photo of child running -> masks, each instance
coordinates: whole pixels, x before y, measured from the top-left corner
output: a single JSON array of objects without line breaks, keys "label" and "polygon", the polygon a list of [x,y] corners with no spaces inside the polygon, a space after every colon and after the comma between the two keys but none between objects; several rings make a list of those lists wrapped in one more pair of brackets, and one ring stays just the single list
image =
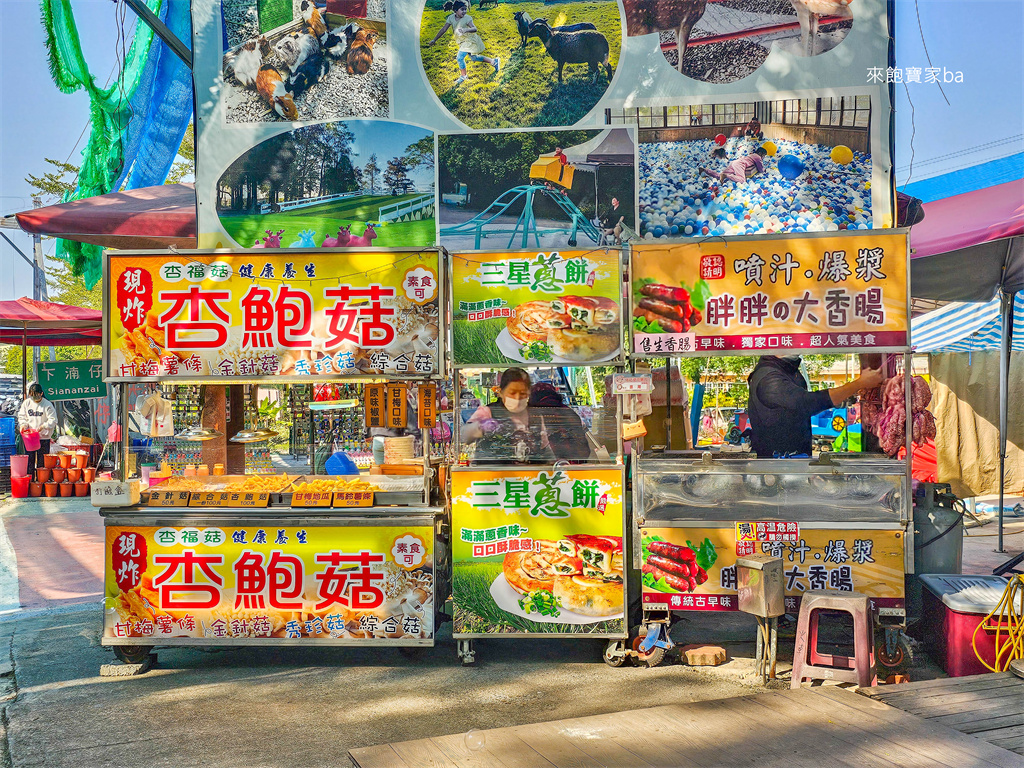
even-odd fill
[{"label": "photo of child running", "polygon": [[469,6],[467,0],[451,0],[443,6],[445,11],[452,11],[446,20],[444,25],[427,45],[432,47],[449,28],[453,28],[455,37],[459,45],[459,50],[456,59],[460,74],[455,82],[456,86],[460,85],[468,79],[466,64],[467,58],[477,62],[486,63],[492,65],[496,74],[500,68],[500,61],[498,57],[493,58],[483,55],[485,45],[473,20],[468,14]]}]

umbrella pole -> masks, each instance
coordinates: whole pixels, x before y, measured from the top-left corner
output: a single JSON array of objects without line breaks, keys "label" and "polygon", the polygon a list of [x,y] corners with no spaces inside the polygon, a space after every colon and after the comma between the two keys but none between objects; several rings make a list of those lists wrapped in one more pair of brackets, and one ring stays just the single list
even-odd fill
[{"label": "umbrella pole", "polygon": [[27,325],[23,329],[22,354],[22,367],[23,389],[23,399],[26,399],[28,395],[27,392]]},{"label": "umbrella pole", "polygon": [[1010,353],[1012,346],[1014,293],[1001,293],[1002,305],[1002,327],[1000,355],[999,427],[1000,463],[998,521],[997,553],[1005,552],[1003,540],[1005,475],[1005,464],[1007,440],[1008,383],[1009,377]]}]

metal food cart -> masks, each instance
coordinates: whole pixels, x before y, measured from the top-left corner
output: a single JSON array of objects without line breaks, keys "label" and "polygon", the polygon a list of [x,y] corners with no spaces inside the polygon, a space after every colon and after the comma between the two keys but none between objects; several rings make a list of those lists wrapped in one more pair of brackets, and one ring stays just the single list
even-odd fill
[{"label": "metal food cart", "polygon": [[[596,365],[622,366],[621,250],[603,249],[594,251],[468,253],[452,255],[453,357],[456,391],[469,392],[467,374],[483,378],[477,389],[485,395],[481,402],[464,400],[455,421],[456,466],[452,467],[452,579],[453,633],[463,665],[475,663],[475,640],[486,638],[584,637],[606,639],[613,645],[627,636],[628,620],[626,495],[621,450],[621,417],[618,409],[603,409],[586,428],[586,439],[597,450],[587,450],[582,434],[576,447],[585,447],[575,460],[527,459],[511,448],[517,436],[493,433],[509,439],[509,452],[483,461],[477,445],[463,441],[467,422],[480,405],[487,405],[496,379],[489,370],[501,365],[529,369],[535,385],[544,367],[564,381],[566,368]],[[511,326],[528,321],[534,312],[549,316],[607,349],[565,358],[543,341],[547,324],[538,325],[532,342]],[[534,410],[552,444],[561,408]],[[579,302],[580,314],[572,314],[572,302]],[[604,321],[593,318],[599,306]]]},{"label": "metal food cart", "polygon": [[[672,644],[667,634],[675,611],[736,611],[736,558],[765,553],[783,558],[786,611],[796,611],[801,593],[810,589],[854,590],[868,595],[876,623],[876,659],[881,666],[896,670],[910,658],[903,630],[906,621],[904,573],[914,571],[909,462],[880,454],[826,453],[808,457],[758,458],[746,452],[646,450],[636,458],[633,470],[633,562],[641,572],[643,622],[632,646],[615,648],[610,655],[619,663],[630,655],[649,665],[658,664]],[[631,251],[634,318],[634,356],[647,357],[795,354],[809,352],[886,353],[903,362],[907,455],[911,447],[911,399],[906,231],[888,231],[867,235],[764,237],[668,246],[635,246]],[[651,307],[663,312],[675,311],[679,325],[661,327]],[[702,296],[699,309],[689,307],[691,293]],[[787,263],[795,276],[778,271]],[[868,303],[883,308],[867,314]],[[825,265],[844,267],[827,273]]]},{"label": "metal food cart", "polygon": [[[240,253],[220,251],[105,254],[107,308],[104,347],[107,381],[197,383],[209,388],[239,384],[335,381],[362,384],[366,427],[405,428],[412,422],[406,408],[407,387],[419,386],[418,431],[423,457],[380,468],[395,472],[341,478],[310,475],[209,475],[163,478],[150,488],[129,477],[129,462],[122,462],[119,479],[95,484],[92,497],[105,522],[105,603],[103,640],[123,661],[142,661],[154,646],[249,645],[432,645],[449,590],[449,530],[430,442],[444,343],[438,330],[442,269],[437,251],[268,251]],[[209,425],[204,394],[201,435],[227,445],[229,398]],[[417,351],[402,362],[378,356],[386,350],[396,355],[405,345]],[[351,342],[332,349],[328,339],[344,333]],[[128,424],[128,402],[121,392],[121,423]],[[128,429],[124,429],[122,455],[129,455]],[[197,338],[217,341],[216,346],[195,344]],[[409,317],[423,320],[416,328],[407,328]]]}]

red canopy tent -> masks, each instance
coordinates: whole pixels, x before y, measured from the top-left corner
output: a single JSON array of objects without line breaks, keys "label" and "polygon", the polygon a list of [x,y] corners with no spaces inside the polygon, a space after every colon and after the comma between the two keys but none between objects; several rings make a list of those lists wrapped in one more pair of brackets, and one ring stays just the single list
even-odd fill
[{"label": "red canopy tent", "polygon": [[82,346],[102,343],[102,311],[23,298],[10,301],[0,301],[0,343],[22,345],[22,364],[23,387],[27,387],[27,346]]},{"label": "red canopy tent", "polygon": [[20,228],[27,233],[58,237],[106,247],[124,249],[158,249],[173,245],[184,249],[197,247],[196,198],[193,184],[170,184],[106,194],[65,203],[42,207],[15,214]]}]

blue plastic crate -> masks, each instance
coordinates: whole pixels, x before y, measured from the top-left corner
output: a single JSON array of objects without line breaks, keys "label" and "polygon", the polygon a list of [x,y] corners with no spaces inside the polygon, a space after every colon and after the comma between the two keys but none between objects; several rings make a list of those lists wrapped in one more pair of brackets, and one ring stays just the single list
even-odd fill
[{"label": "blue plastic crate", "polygon": [[0,420],[0,445],[14,445],[16,442],[17,431],[16,426],[16,419],[12,417],[2,417]]},{"label": "blue plastic crate", "polygon": [[15,452],[15,446],[13,445],[0,445],[0,467],[10,467],[10,458]]}]

